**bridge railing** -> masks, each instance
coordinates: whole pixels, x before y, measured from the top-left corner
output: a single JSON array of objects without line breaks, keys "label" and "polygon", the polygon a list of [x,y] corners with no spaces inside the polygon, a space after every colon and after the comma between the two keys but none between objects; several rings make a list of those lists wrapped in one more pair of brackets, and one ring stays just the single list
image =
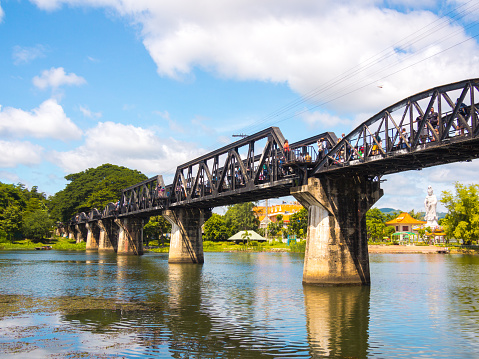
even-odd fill
[{"label": "bridge railing", "polygon": [[479,87],[479,79],[472,79],[431,89],[405,99],[385,109],[360,125],[344,138],[340,138],[334,148],[320,160],[313,170],[315,174],[326,170],[360,163],[424,149],[432,146],[436,146],[442,143],[476,137],[479,130],[478,121],[479,117],[478,106],[474,99],[478,97]]}]

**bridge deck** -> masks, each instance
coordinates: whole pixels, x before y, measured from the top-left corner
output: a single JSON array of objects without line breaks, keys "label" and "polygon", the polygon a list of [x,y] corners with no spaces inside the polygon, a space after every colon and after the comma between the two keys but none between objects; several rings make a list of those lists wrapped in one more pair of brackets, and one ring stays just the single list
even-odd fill
[{"label": "bridge deck", "polygon": [[[119,216],[147,216],[159,214],[166,208],[185,207],[209,208],[242,202],[289,195],[291,187],[306,183],[309,177],[333,176],[338,177],[360,175],[378,179],[383,175],[461,161],[469,161],[479,157],[479,106],[475,101],[479,96],[479,79],[471,79],[430,89],[407,98],[383,110],[364,122],[339,141],[334,133],[326,132],[291,144],[289,149],[285,147],[285,140],[279,128],[271,127],[207,154],[178,167],[172,184],[165,185],[161,176],[157,176],[125,189],[118,204],[110,203],[101,213],[94,208],[90,213],[76,214],[70,223],[91,221]],[[318,147],[323,142],[327,148]]]}]

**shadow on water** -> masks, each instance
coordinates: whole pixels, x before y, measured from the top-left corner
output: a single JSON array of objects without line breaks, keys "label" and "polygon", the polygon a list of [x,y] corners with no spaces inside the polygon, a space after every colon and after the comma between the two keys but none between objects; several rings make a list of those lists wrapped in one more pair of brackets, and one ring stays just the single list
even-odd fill
[{"label": "shadow on water", "polygon": [[360,287],[329,287],[303,286],[308,337],[312,357],[351,358],[366,358],[368,353],[368,339],[370,292],[370,286]]}]

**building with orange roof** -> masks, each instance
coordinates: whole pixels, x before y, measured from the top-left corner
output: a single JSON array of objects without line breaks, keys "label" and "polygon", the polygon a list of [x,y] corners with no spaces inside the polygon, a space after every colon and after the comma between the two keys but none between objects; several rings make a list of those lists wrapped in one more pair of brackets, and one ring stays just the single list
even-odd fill
[{"label": "building with orange roof", "polygon": [[[266,228],[268,223],[272,222],[276,222],[278,215],[282,215],[283,221],[285,225],[289,224],[290,216],[295,213],[299,212],[303,207],[299,202],[285,203],[284,202],[280,204],[269,206],[257,206],[253,208],[253,212],[260,222],[260,228]],[[267,215],[265,214],[267,210]]]},{"label": "building with orange roof", "polygon": [[407,212],[403,212],[396,218],[390,221],[386,222],[386,225],[395,227],[396,232],[411,232],[416,231],[424,225],[428,222],[418,220],[409,215]]}]

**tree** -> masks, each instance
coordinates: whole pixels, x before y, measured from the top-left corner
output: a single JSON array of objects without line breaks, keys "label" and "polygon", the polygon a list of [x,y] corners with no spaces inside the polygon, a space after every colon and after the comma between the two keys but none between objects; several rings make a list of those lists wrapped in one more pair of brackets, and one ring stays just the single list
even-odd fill
[{"label": "tree", "polygon": [[21,236],[22,216],[22,212],[26,205],[23,191],[21,185],[5,184],[0,182],[0,230],[5,233],[6,239],[11,239],[17,235]]},{"label": "tree", "polygon": [[301,210],[291,215],[290,218],[289,228],[296,236],[301,238],[302,237],[307,233],[308,221],[308,212],[306,208],[302,208]]},{"label": "tree", "polygon": [[231,231],[228,228],[224,216],[218,215],[220,214],[213,213],[211,217],[206,221],[203,227],[204,231],[204,239],[212,241],[216,241],[225,240],[232,235]]},{"label": "tree", "polygon": [[24,230],[24,222],[28,215],[41,210],[45,211],[48,200],[44,192],[39,192],[37,186],[33,186],[30,190],[22,183],[18,183],[17,185],[9,184],[4,184],[0,182],[0,231],[4,233],[4,236],[11,240],[14,237],[21,237]]},{"label": "tree", "polygon": [[282,235],[283,233],[284,227],[284,223],[283,216],[281,215],[277,215],[276,218],[276,222],[270,222],[268,225],[268,233],[272,235],[274,237],[278,235]]},{"label": "tree", "polygon": [[49,216],[48,212],[46,210],[38,209],[24,214],[23,222],[22,231],[24,235],[28,238],[33,239],[40,240],[44,238],[49,234],[52,229],[54,222]]},{"label": "tree", "polygon": [[259,224],[259,220],[255,216],[253,211],[254,203],[250,202],[246,202],[230,206],[225,214],[225,220],[227,228],[234,234],[242,230],[257,230]]},{"label": "tree", "polygon": [[383,237],[388,236],[394,232],[394,228],[386,225],[386,216],[377,208],[371,208],[366,214],[366,224],[368,237],[374,241],[381,241]]},{"label": "tree", "polygon": [[79,212],[88,211],[94,208],[101,210],[110,202],[115,202],[120,198],[123,189],[147,179],[145,175],[138,171],[110,164],[105,164],[95,168],[91,168],[81,172],[64,176],[69,182],[65,189],[57,193],[51,198],[50,205],[51,214],[54,219],[66,222],[75,214]]},{"label": "tree", "polygon": [[418,220],[424,220],[424,218],[425,212],[416,212],[413,210],[411,210],[411,211],[407,213],[413,218],[417,219]]},{"label": "tree", "polygon": [[463,239],[464,244],[470,244],[479,239],[479,185],[473,184],[468,186],[455,182],[455,195],[448,191],[443,191],[440,202],[444,204],[448,211],[447,215],[442,222],[447,238]]},{"label": "tree", "polygon": [[2,212],[0,219],[0,227],[7,235],[7,239],[13,239],[14,236],[19,235],[21,236],[22,220],[22,211],[20,206],[13,204],[5,208]]},{"label": "tree", "polygon": [[149,221],[144,227],[144,235],[147,240],[147,246],[148,244],[148,238],[158,238],[163,239],[165,233],[171,232],[172,225],[161,215],[159,216],[154,216],[150,217]]}]

